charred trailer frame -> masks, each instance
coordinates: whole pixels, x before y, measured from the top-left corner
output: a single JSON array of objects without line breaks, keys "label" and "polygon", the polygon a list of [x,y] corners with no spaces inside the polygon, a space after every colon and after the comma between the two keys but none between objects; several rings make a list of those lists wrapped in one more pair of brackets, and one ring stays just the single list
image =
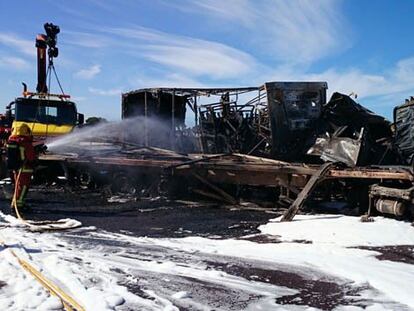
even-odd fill
[{"label": "charred trailer frame", "polygon": [[314,140],[314,132],[316,125],[322,114],[323,107],[326,103],[326,94],[328,87],[327,82],[270,82],[264,84],[265,91],[267,95],[267,100],[271,127],[272,157],[277,159],[293,161],[303,161],[306,156],[306,152],[312,144]]},{"label": "charred trailer frame", "polygon": [[[186,108],[188,95],[181,92],[177,92],[173,89],[142,89],[122,94],[122,119],[137,117],[143,117],[136,122],[143,122],[144,134],[140,135],[138,143],[147,146],[154,146],[173,149],[172,150],[176,149],[175,136],[177,128],[182,128],[185,124]],[[165,125],[164,131],[152,132],[148,119],[155,119]],[[169,146],[164,142],[170,141]],[[126,140],[130,140],[130,137],[125,137]],[[133,140],[136,140],[136,135]]]},{"label": "charred trailer frame", "polygon": [[261,87],[250,87],[246,88],[224,89],[212,90],[207,96],[218,96],[219,98],[212,103],[198,105],[198,124],[195,129],[200,141],[201,151],[204,153],[227,153],[238,152],[248,154],[263,152],[268,135],[262,135],[259,124],[258,106],[264,103],[265,98]]},{"label": "charred trailer frame", "polygon": [[[224,123],[228,124],[228,120],[238,108],[233,109],[235,102],[230,102],[230,97],[235,96],[237,97],[244,93],[258,90],[260,88],[254,87],[246,88],[161,88],[141,89],[127,93],[122,95],[122,119],[142,116],[142,119],[137,119],[137,122],[143,121],[144,125],[144,138],[140,143],[146,146],[155,146],[183,152],[200,152],[212,153],[218,151],[207,147],[208,137],[211,135],[216,137],[221,134],[218,125],[221,119]],[[159,121],[168,128],[162,136],[169,137],[168,144],[158,142],[160,137],[158,131],[151,131],[149,124],[151,120],[155,120]],[[219,96],[220,100],[213,104],[200,106],[199,101],[200,97],[208,98],[215,96]],[[194,116],[194,128],[187,128],[185,123],[187,115],[187,106],[190,108]],[[209,112],[213,117],[213,130],[209,132],[208,119]],[[228,102],[222,101],[227,95],[229,99]],[[229,113],[221,113],[227,109]],[[218,104],[220,107],[213,107]],[[219,108],[220,112],[216,110]]]},{"label": "charred trailer frame", "polygon": [[[154,144],[158,146],[184,152],[221,153],[237,152],[275,158],[302,161],[306,158],[306,151],[314,141],[313,133],[322,113],[322,108],[326,103],[327,82],[269,82],[259,87],[227,88],[160,88],[136,90],[122,95],[122,118],[128,118],[136,116],[144,116],[143,123],[148,122],[147,118],[156,118],[169,125],[170,145]],[[187,104],[194,113],[194,128],[190,131],[184,130]],[[183,147],[178,141],[183,137],[188,138],[190,135],[194,139],[193,145],[198,145],[192,150]],[[145,126],[145,146],[153,145],[156,141],[151,132]]]}]

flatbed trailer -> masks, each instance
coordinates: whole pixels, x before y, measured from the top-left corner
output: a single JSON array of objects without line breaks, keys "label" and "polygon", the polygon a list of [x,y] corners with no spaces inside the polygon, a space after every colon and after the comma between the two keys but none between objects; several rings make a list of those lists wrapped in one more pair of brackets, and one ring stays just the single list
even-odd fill
[{"label": "flatbed trailer", "polygon": [[[76,171],[88,172],[94,179],[100,171],[107,174],[109,182],[114,184],[119,183],[119,176],[134,183],[145,183],[149,186],[163,179],[168,179],[168,183],[188,194],[185,188],[190,188],[194,193],[217,200],[236,205],[239,199],[233,190],[242,187],[253,187],[259,192],[266,189],[273,188],[278,190],[278,196],[274,198],[275,202],[282,199],[293,209],[299,210],[311,194],[327,184],[336,184],[324,190],[323,198],[338,196],[344,192],[356,194],[367,199],[353,198],[361,205],[365,204],[365,208],[385,199],[389,201],[404,203],[404,212],[409,209],[413,202],[410,189],[414,186],[414,174],[409,166],[381,166],[348,168],[332,164],[321,172],[322,165],[309,165],[302,163],[292,163],[242,154],[193,154],[183,155],[167,150],[160,149],[142,148],[143,152],[113,154],[105,156],[89,156],[73,154],[49,154],[41,156],[40,161],[49,165],[51,161],[65,168],[65,172]],[[376,186],[375,192],[371,194],[370,187]],[[401,210],[394,214],[402,214]],[[397,192],[399,197],[395,197]]]},{"label": "flatbed trailer", "polygon": [[[174,174],[186,175],[195,172],[199,173],[207,172],[211,179],[216,182],[229,183],[243,183],[260,186],[277,185],[275,181],[289,174],[292,179],[295,175],[302,176],[313,176],[318,170],[320,165],[313,164],[309,165],[301,163],[291,163],[241,154],[218,154],[214,155],[192,154],[178,158],[170,157],[172,158],[145,158],[141,159],[118,156],[98,157],[79,157],[75,155],[53,154],[40,156],[40,161],[54,161],[63,162],[69,164],[75,164],[92,166],[101,166],[132,168],[141,169],[155,169],[160,171],[164,171],[168,169]],[[363,179],[414,181],[414,176],[409,166],[375,166],[373,167],[335,168],[330,168],[325,178],[338,179],[348,179],[352,178]],[[246,173],[250,174],[249,179],[244,179]],[[263,178],[265,176],[270,178]]]}]

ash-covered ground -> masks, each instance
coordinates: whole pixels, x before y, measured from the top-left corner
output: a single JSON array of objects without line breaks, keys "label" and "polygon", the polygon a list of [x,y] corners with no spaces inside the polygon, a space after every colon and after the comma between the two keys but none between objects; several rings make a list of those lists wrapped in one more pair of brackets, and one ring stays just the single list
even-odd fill
[{"label": "ash-covered ground", "polygon": [[[43,273],[66,289],[89,310],[409,310],[414,309],[414,299],[410,290],[414,274],[414,227],[409,223],[378,217],[373,223],[361,223],[358,217],[336,215],[298,215],[292,223],[278,223],[278,213],[215,204],[151,200],[109,204],[101,194],[91,192],[73,193],[56,188],[32,188],[28,198],[32,211],[24,213],[27,219],[48,220],[72,217],[82,222],[82,228],[61,232],[37,233],[30,232],[13,217],[7,216],[10,202],[5,199],[1,200],[1,238],[20,255],[36,265]],[[22,270],[4,247],[0,253],[0,310],[55,310],[61,307],[60,302],[47,294],[40,285]]]}]

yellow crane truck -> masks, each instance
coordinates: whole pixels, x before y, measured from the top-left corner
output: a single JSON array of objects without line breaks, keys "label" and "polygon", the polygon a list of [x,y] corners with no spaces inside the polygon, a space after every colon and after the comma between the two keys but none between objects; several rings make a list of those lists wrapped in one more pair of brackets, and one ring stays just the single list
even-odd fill
[{"label": "yellow crane truck", "polygon": [[[49,23],[45,23],[44,27],[46,34],[39,34],[36,36],[37,60],[37,83],[36,92],[31,92],[27,90],[27,85],[23,82],[23,94],[6,106],[6,111],[5,115],[1,115],[0,130],[1,148],[5,148],[5,143],[11,133],[13,128],[18,128],[24,123],[28,125],[32,132],[35,145],[43,143],[48,139],[66,134],[72,131],[75,127],[84,123],[84,115],[77,112],[76,104],[70,100],[70,96],[64,93],[54,66],[53,61],[58,55],[57,40],[57,35],[60,31],[59,26]],[[53,73],[60,88],[61,94],[54,94],[50,93],[50,84]],[[7,176],[7,170],[5,166],[5,152],[3,152],[1,157],[0,172],[0,177],[3,178]]]},{"label": "yellow crane truck", "polygon": [[[83,123],[84,119],[84,115],[77,112],[76,104],[70,100],[70,96],[64,93],[54,67],[53,60],[58,56],[57,39],[57,35],[60,31],[60,27],[51,23],[45,23],[44,27],[46,34],[38,34],[36,38],[37,58],[37,74],[38,78],[36,92],[31,92],[27,90],[27,86],[23,83],[24,88],[22,97],[17,98],[6,107],[6,119],[9,120],[13,128],[19,127],[24,122],[31,128],[35,141],[42,141],[51,136],[58,136],[66,134],[72,131],[75,126]],[[49,91],[52,72],[54,74],[61,90],[62,94],[51,94]]]}]

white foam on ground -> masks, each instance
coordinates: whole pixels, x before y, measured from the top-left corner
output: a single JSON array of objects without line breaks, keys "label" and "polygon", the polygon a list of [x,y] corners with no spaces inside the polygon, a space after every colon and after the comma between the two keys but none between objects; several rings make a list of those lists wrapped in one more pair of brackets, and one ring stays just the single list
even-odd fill
[{"label": "white foam on ground", "polygon": [[325,243],[330,245],[345,246],[372,246],[395,245],[414,245],[414,227],[409,223],[381,217],[375,217],[375,222],[360,222],[358,217],[349,217],[338,215],[297,215],[292,222],[279,222],[280,218],[273,219],[268,224],[260,226],[259,230],[265,234],[280,236],[282,241],[309,240],[315,243]]},{"label": "white foam on ground", "polygon": [[[83,228],[75,230],[77,239],[83,237],[128,243],[128,249],[123,249],[108,245],[91,247],[85,242],[69,243],[64,239],[71,236],[71,232],[61,233],[31,233],[19,227],[8,227],[1,229],[1,237],[22,257],[30,261],[49,278],[64,289],[89,310],[115,310],[123,303],[145,310],[178,310],[176,303],[185,304],[198,310],[210,310],[209,306],[194,299],[191,290],[167,290],[163,292],[145,289],[146,298],[130,292],[118,283],[123,281],[134,282],[133,274],[124,275],[114,272],[114,268],[129,272],[138,271],[166,276],[165,282],[174,277],[187,277],[225,287],[232,291],[248,293],[262,297],[246,305],[246,310],[317,310],[306,306],[281,306],[274,303],[277,297],[294,294],[297,290],[232,275],[225,272],[209,268],[203,263],[182,264],[163,259],[145,260],[125,256],[128,250],[137,247],[161,248],[166,251],[175,250],[182,254],[217,255],[269,263],[269,267],[282,264],[290,267],[291,271],[315,271],[353,281],[357,285],[368,285],[379,291],[375,298],[386,302],[393,301],[414,308],[414,298],[411,288],[414,277],[414,265],[389,261],[381,261],[376,258],[377,252],[355,248],[359,246],[414,245],[414,228],[407,223],[378,217],[374,223],[361,223],[357,217],[319,215],[321,216],[300,216],[292,223],[279,223],[276,219],[259,228],[264,234],[277,235],[283,243],[263,244],[237,239],[215,240],[198,237],[190,237],[177,239],[136,237],[99,231],[79,233]],[[61,307],[60,302],[45,291],[38,282],[25,272],[7,250],[1,250],[0,255],[0,281],[5,281],[6,285],[0,289],[0,310],[54,310]],[[371,311],[387,309],[377,302],[365,309]],[[353,306],[340,306],[334,310],[363,310]],[[296,240],[308,240],[311,244],[294,243]],[[372,292],[368,291],[361,298],[371,298]],[[19,225],[13,218],[7,219]]]},{"label": "white foam on ground", "polygon": [[147,239],[146,242],[178,249],[184,249],[189,252],[201,252],[246,258],[293,265],[304,268],[308,267],[322,271],[328,274],[351,280],[358,284],[368,284],[378,290],[386,297],[414,308],[414,296],[410,290],[414,277],[414,265],[398,262],[378,260],[375,256],[378,252],[354,248],[350,246],[414,245],[414,228],[409,223],[378,217],[373,223],[366,223],[360,222],[358,217],[335,216],[318,215],[320,216],[299,216],[297,220],[293,222],[279,223],[278,218],[259,228],[263,233],[277,235],[283,241],[291,242],[295,240],[303,240],[312,241],[312,244],[290,243],[258,244],[250,241],[234,240],[213,240],[197,237],[191,237],[180,239],[167,239],[161,240]]}]

